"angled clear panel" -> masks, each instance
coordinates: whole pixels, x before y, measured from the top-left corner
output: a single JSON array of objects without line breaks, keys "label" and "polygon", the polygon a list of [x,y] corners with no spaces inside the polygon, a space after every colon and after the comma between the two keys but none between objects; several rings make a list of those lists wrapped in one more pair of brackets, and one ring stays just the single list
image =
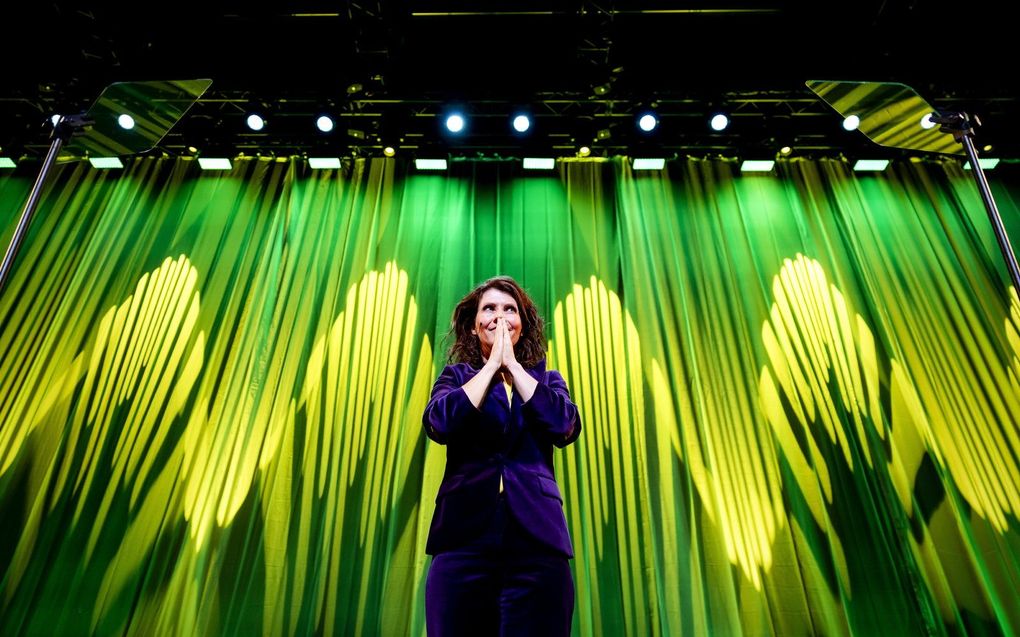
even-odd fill
[{"label": "angled clear panel", "polygon": [[[65,153],[73,155],[111,156],[128,155],[149,150],[158,144],[167,133],[184,115],[213,82],[207,78],[194,80],[171,81],[120,82],[112,84],[106,88],[85,116],[93,123],[81,134],[73,137],[64,148]],[[134,125],[130,128],[123,128],[119,120],[126,114]]]},{"label": "angled clear panel", "polygon": [[956,141],[952,134],[941,132],[938,126],[925,127],[921,122],[937,111],[910,87],[899,83],[808,80],[806,86],[845,118],[855,114],[860,120],[859,130],[872,141],[881,146],[926,152],[957,155],[965,154],[962,144]]}]

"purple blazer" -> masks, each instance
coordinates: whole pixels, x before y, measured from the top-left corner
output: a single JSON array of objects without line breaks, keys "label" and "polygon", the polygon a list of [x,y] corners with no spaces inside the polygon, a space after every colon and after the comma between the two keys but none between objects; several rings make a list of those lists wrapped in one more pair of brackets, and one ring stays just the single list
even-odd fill
[{"label": "purple blazer", "polygon": [[439,489],[425,552],[433,555],[456,548],[478,537],[486,528],[495,509],[499,493],[499,482],[502,475],[507,507],[516,520],[535,539],[567,557],[574,557],[562,505],[562,497],[554,477],[552,446],[563,447],[577,439],[582,427],[577,408],[571,401],[564,379],[554,370],[546,371],[543,360],[527,372],[539,382],[531,399],[523,404],[516,390],[509,405],[503,387],[498,384],[489,390],[479,408],[473,406],[462,386],[480,371],[465,363],[446,366],[434,385],[430,400],[423,415],[423,426],[430,439],[447,446],[446,470]]}]

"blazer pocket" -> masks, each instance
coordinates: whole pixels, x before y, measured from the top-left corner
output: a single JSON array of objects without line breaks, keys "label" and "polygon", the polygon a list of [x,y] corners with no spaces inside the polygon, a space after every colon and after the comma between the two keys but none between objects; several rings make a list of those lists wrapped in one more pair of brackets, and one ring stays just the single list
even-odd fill
[{"label": "blazer pocket", "polygon": [[541,493],[546,496],[557,499],[561,504],[563,500],[558,486],[555,480],[538,475],[536,477],[539,487]]}]

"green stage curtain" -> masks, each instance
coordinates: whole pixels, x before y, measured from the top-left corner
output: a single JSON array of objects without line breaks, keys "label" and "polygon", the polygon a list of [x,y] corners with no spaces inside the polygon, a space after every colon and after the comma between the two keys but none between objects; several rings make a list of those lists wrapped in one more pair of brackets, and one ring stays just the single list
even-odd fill
[{"label": "green stage curtain", "polygon": [[[972,176],[956,162],[895,162],[885,173],[858,175],[840,160],[789,160],[769,174],[741,175],[735,161],[687,159],[658,172],[632,172],[628,160],[563,162],[550,172],[523,172],[515,162],[455,162],[445,174],[417,173],[400,159],[357,160],[338,170],[310,171],[301,160],[244,159],[223,173],[204,172],[187,159],[137,158],[121,171],[98,171],[81,162],[56,168],[0,303],[0,635],[424,635],[425,537],[444,465],[445,449],[424,438],[419,417],[445,359],[452,306],[476,283],[495,274],[513,275],[531,292],[546,319],[549,365],[563,371],[585,426],[579,442],[555,454],[576,553],[574,635],[995,635],[1020,633],[1020,310]],[[0,240],[7,245],[35,174],[26,163],[0,174]],[[1012,236],[1020,236],[1016,167],[1006,164],[992,174],[993,191]]]}]

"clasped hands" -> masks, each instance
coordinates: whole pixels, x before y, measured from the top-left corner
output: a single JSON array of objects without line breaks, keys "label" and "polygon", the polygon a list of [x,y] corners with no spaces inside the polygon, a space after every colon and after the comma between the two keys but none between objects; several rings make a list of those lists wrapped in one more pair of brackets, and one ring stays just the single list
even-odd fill
[{"label": "clasped hands", "polygon": [[505,319],[501,317],[496,318],[497,325],[495,331],[493,343],[491,350],[485,364],[494,372],[501,371],[507,371],[512,372],[515,366],[519,365],[515,357],[514,350],[514,346],[509,331],[508,325]]}]

